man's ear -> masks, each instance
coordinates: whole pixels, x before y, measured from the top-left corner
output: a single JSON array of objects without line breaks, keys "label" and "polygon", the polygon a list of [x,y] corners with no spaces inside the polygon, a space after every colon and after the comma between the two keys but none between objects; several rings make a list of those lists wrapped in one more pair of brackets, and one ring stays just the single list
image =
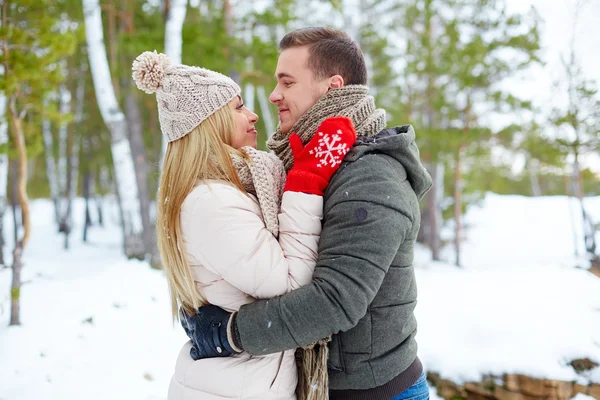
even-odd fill
[{"label": "man's ear", "polygon": [[344,78],[339,75],[335,75],[329,78],[329,88],[331,89],[335,89],[340,88],[344,86]]}]

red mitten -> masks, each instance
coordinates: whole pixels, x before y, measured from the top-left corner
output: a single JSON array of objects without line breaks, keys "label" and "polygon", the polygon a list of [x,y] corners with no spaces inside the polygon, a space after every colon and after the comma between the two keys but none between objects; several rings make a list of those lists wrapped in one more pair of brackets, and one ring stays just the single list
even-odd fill
[{"label": "red mitten", "polygon": [[356,140],[356,132],[350,119],[346,117],[332,117],[324,120],[318,128],[316,133],[307,145],[303,146],[301,139],[295,132],[291,134],[289,140],[294,158],[294,164],[287,176],[286,183],[284,190],[289,191],[320,195],[322,196],[330,180],[341,164],[345,156],[354,144]]}]

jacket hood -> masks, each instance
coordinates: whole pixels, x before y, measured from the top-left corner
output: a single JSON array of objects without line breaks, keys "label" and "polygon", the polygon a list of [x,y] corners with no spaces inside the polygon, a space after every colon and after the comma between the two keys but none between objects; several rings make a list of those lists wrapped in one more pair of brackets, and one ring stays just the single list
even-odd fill
[{"label": "jacket hood", "polygon": [[432,181],[431,177],[421,162],[418,148],[415,141],[415,131],[411,125],[403,125],[397,127],[389,128],[382,131],[373,137],[359,136],[353,148],[346,156],[345,161],[350,162],[356,161],[365,154],[376,152],[380,154],[385,154],[393,158],[403,165],[407,174],[407,178],[420,201],[432,185]]}]

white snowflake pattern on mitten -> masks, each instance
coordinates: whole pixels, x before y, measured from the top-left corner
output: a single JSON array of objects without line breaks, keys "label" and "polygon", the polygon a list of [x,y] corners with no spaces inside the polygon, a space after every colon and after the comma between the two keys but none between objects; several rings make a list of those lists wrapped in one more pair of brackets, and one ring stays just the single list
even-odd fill
[{"label": "white snowflake pattern on mitten", "polygon": [[348,146],[346,143],[340,143],[342,131],[338,129],[335,134],[331,134],[320,132],[316,133],[320,138],[318,142],[318,146],[314,149],[310,150],[309,153],[315,156],[318,161],[317,167],[327,166],[334,167],[341,163],[347,152]]}]

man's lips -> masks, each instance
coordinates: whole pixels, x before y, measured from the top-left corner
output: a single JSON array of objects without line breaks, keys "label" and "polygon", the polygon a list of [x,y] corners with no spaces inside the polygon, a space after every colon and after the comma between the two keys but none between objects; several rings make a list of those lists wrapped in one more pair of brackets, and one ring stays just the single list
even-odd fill
[{"label": "man's lips", "polygon": [[284,113],[289,111],[289,109],[279,109],[278,113],[280,116]]}]

